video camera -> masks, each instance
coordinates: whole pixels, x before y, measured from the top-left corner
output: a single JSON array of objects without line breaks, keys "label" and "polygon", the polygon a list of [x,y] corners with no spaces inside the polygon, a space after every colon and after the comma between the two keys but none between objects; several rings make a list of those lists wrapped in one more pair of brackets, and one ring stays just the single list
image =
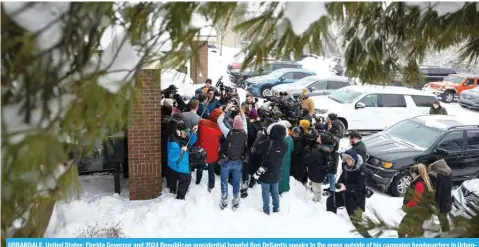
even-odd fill
[{"label": "video camera", "polygon": [[178,88],[174,85],[170,85],[169,87],[161,91],[162,97],[162,98],[166,98],[175,99],[180,97],[180,95],[178,93]]}]

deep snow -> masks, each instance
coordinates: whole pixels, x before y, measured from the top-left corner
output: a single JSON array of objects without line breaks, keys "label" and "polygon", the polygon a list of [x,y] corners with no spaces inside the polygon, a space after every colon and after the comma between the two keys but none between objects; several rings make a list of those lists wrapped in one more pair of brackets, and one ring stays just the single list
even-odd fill
[{"label": "deep snow", "polygon": [[[229,207],[223,211],[219,210],[220,194],[220,180],[217,176],[215,187],[211,194],[207,192],[207,172],[205,171],[200,185],[195,185],[193,180],[185,201],[175,200],[173,195],[164,189],[163,195],[156,199],[145,201],[128,201],[128,195],[127,180],[122,180],[122,195],[113,195],[113,179],[111,175],[98,175],[81,177],[82,190],[77,196],[68,202],[61,202],[57,203],[45,237],[75,237],[88,226],[120,224],[125,235],[131,237],[222,237],[227,238],[236,237],[281,238],[285,237],[338,238],[361,237],[355,233],[351,232],[354,228],[350,222],[345,209],[340,209],[336,215],[325,210],[325,196],[319,204],[312,201],[312,193],[293,178],[291,178],[291,190],[283,195],[281,199],[281,213],[267,216],[262,213],[261,189],[258,185],[249,190],[249,196],[241,201],[240,207],[235,213]],[[402,217],[400,209],[403,199],[389,197],[377,191],[367,202],[367,214],[372,215],[375,211],[386,218],[390,223],[399,222]],[[383,236],[396,237],[396,232],[389,232]],[[343,139],[342,146],[348,146],[347,139]],[[230,201],[232,196],[232,187],[229,186]]]}]

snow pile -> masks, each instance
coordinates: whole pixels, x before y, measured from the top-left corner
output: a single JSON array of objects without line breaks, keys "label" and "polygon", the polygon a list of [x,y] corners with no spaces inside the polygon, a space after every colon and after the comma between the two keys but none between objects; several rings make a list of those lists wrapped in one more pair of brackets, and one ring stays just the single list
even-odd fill
[{"label": "snow pile", "polygon": [[320,19],[322,16],[327,14],[326,2],[286,2],[284,9],[284,15],[290,22],[294,33],[299,36],[303,34],[310,26],[313,23]]},{"label": "snow pile", "polygon": [[314,72],[319,76],[334,76],[334,73],[330,70],[329,66],[331,65],[331,61],[328,59],[324,59],[323,57],[315,58],[311,57],[307,57],[297,63],[301,64],[303,69],[309,70]]},{"label": "snow pile", "polygon": [[190,97],[194,96],[194,93],[196,89],[200,87],[200,85],[198,84],[193,84],[193,82],[191,78],[185,74],[172,69],[168,69],[163,71],[162,70],[161,79],[161,86],[162,90],[166,89],[167,88],[171,85],[175,85],[178,89],[178,93],[182,96],[186,97]]}]

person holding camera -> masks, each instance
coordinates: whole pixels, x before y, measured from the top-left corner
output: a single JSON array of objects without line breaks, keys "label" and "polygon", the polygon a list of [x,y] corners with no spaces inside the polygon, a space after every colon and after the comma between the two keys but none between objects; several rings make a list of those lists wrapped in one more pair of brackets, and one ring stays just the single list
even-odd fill
[{"label": "person holding camera", "polygon": [[333,141],[330,135],[326,133],[320,133],[317,137],[309,152],[305,155],[304,160],[304,164],[307,168],[307,175],[311,183],[311,187],[313,194],[313,202],[320,202],[321,200],[322,192],[321,188],[324,181],[326,177],[328,169],[332,164],[331,154],[333,151]]},{"label": "person holding camera", "polygon": [[168,153],[168,166],[171,172],[169,176],[170,192],[172,193],[176,193],[176,199],[184,200],[190,184],[191,182],[191,174],[189,156],[189,151],[196,142],[197,140],[197,126],[193,127],[191,132],[186,123],[180,122],[175,133],[169,138],[167,147]]},{"label": "person holding camera", "polygon": [[263,206],[263,212],[268,215],[270,214],[270,196],[271,194],[273,205],[273,213],[279,212],[280,208],[279,187],[281,167],[283,163],[284,155],[289,147],[284,140],[287,132],[286,127],[280,124],[278,125],[274,125],[271,129],[268,138],[256,144],[254,148],[254,152],[262,155],[261,164],[259,168],[253,176],[255,180],[259,180],[261,182]]},{"label": "person holding camera", "polygon": [[207,89],[207,98],[208,96],[207,108],[208,112],[213,112],[214,109],[221,107],[221,105],[219,101],[215,96],[215,89],[211,87]]},{"label": "person holding camera", "polygon": [[[239,207],[240,197],[240,183],[242,167],[242,161],[247,153],[247,134],[245,130],[244,113],[241,115],[235,115],[233,122],[233,129],[228,131],[226,135],[226,139],[223,143],[221,149],[222,154],[226,157],[220,161],[221,179],[221,199],[220,208],[223,209],[228,206],[228,180],[231,172],[232,177],[233,197],[232,205],[234,210]],[[218,123],[219,125],[219,118]]]},{"label": "person holding camera", "polygon": [[180,113],[175,113],[171,115],[172,111],[172,107],[169,105],[163,105],[162,108],[163,113],[167,114],[168,117],[163,118],[161,125],[161,134],[162,138],[161,139],[162,161],[163,163],[162,170],[167,182],[167,187],[170,188],[169,178],[169,174],[172,174],[168,166],[168,154],[167,149],[169,138],[174,135],[178,128],[178,125],[183,122],[183,115]]},{"label": "person holding camera", "polygon": [[[359,210],[360,214],[365,211],[366,201],[366,195],[368,194],[368,190],[366,186],[366,169],[364,165],[362,157],[353,149],[349,149],[342,154],[343,162],[343,170],[339,178],[337,183],[334,187],[339,191],[335,192],[327,198],[326,205],[327,211],[336,213],[338,208],[345,206],[348,214],[352,221],[353,225],[357,226],[357,221],[351,217]],[[359,233],[365,237],[370,238],[371,236],[367,231],[359,231]],[[359,230],[362,229],[359,227],[355,227]]]},{"label": "person holding camera", "polygon": [[291,175],[298,181],[305,185],[307,184],[307,169],[303,161],[305,154],[305,141],[303,136],[304,130],[300,127],[293,127],[291,136],[293,137],[294,147],[291,157]]}]

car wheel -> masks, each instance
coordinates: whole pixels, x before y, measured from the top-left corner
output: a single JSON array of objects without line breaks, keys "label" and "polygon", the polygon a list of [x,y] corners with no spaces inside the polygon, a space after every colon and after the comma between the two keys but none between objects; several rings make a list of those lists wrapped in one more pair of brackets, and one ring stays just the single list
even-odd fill
[{"label": "car wheel", "polygon": [[264,87],[263,89],[262,87],[261,94],[263,98],[267,97],[272,96],[272,92],[271,87]]},{"label": "car wheel", "polygon": [[449,91],[448,91],[446,92],[445,92],[442,98],[442,101],[446,103],[449,103],[453,101],[454,97],[454,96],[453,92]]},{"label": "car wheel", "polygon": [[408,173],[410,172],[402,172],[396,176],[393,180],[390,191],[393,196],[397,197],[404,196],[406,193],[412,181],[412,176]]}]

